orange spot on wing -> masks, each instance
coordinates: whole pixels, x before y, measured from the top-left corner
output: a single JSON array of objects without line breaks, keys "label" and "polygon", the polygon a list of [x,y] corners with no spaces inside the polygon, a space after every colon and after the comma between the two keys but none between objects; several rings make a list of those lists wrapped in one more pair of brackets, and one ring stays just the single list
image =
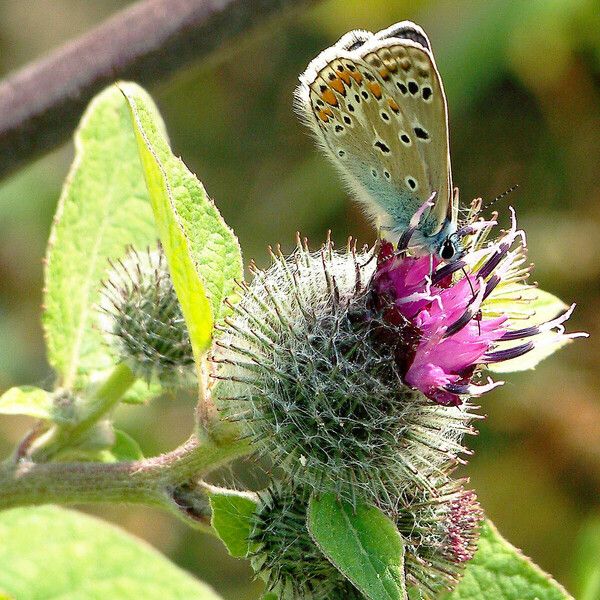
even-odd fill
[{"label": "orange spot on wing", "polygon": [[388,69],[384,67],[385,68],[380,69],[379,72],[380,76],[386,81],[389,79],[390,75],[390,73]]},{"label": "orange spot on wing", "polygon": [[342,71],[338,73],[338,77],[343,80],[346,84],[346,85],[350,86],[351,80],[351,76],[349,72],[345,70]]},{"label": "orange spot on wing", "polygon": [[394,113],[398,113],[400,109],[399,108],[398,104],[392,99],[391,98],[387,100],[390,107]]},{"label": "orange spot on wing", "polygon": [[372,82],[368,84],[368,86],[375,98],[379,100],[382,96],[382,92],[381,87],[378,83]]},{"label": "orange spot on wing", "polygon": [[323,122],[328,123],[330,118],[331,118],[335,117],[331,109],[327,107],[318,111],[318,116]]},{"label": "orange spot on wing", "polygon": [[341,94],[345,94],[345,89],[344,84],[342,80],[338,78],[337,78],[329,83],[330,87]]},{"label": "orange spot on wing", "polygon": [[357,71],[355,71],[350,74],[353,79],[360,85],[362,83],[363,79],[363,78],[362,74]]},{"label": "orange spot on wing", "polygon": [[335,95],[332,90],[328,89],[322,93],[321,97],[324,101],[333,106],[338,106],[338,101]]}]

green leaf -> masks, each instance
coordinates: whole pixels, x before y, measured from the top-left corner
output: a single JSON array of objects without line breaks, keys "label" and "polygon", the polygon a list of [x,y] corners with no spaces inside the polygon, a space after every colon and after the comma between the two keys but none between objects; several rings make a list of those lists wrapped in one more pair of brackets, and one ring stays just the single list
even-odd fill
[{"label": "green leaf", "polygon": [[140,447],[136,440],[134,439],[128,434],[120,430],[115,430],[115,442],[111,449],[111,452],[116,461],[133,461],[145,458],[144,457]]},{"label": "green leaf", "polygon": [[250,542],[249,538],[252,527],[251,519],[256,509],[257,502],[250,494],[238,492],[224,491],[208,493],[212,512],[211,524],[214,529],[227,548],[232,557],[243,558],[247,556]]},{"label": "green leaf", "polygon": [[20,600],[40,600],[46,598],[59,598],[63,600],[131,600],[138,597],[147,600],[219,600],[219,596],[206,585],[198,581],[169,561],[146,543],[109,524],[77,512],[50,506],[12,509],[0,514],[0,588]]},{"label": "green leaf", "polygon": [[173,281],[189,331],[196,360],[208,348],[211,340],[213,325],[223,313],[223,300],[233,292],[235,280],[243,276],[240,247],[235,236],[226,224],[201,184],[180,159],[173,154],[155,119],[152,100],[140,87],[129,83],[119,83],[120,87],[129,104],[143,167],[159,233],[167,258]]},{"label": "green leaf", "polygon": [[[498,373],[518,372],[535,368],[540,362],[571,341],[568,337],[556,342],[556,333],[546,332],[535,337],[536,347],[531,351],[517,358],[488,365],[488,370]],[[565,311],[568,307],[564,302],[555,296],[542,290],[535,290],[536,297],[527,307],[535,312],[531,317],[519,320],[518,325],[519,329],[542,324],[553,319]],[[494,305],[494,310],[501,310],[501,305]],[[520,345],[523,340],[517,340],[512,345]],[[508,348],[508,343],[502,346]]]},{"label": "green leaf", "polygon": [[[100,328],[96,326],[97,314],[96,306],[100,297],[100,283],[108,268],[108,258],[117,259],[125,254],[127,245],[143,248],[156,243],[157,234],[126,102],[119,90],[112,85],[91,102],[82,119],[75,135],[75,158],[63,188],[50,238],[45,273],[44,315],[43,321],[47,342],[49,360],[60,376],[60,385],[68,389],[84,387],[89,373],[109,368],[113,363]],[[155,112],[154,119],[159,127],[160,118]]]},{"label": "green leaf", "polygon": [[578,536],[578,541],[575,555],[574,576],[575,597],[579,600],[597,600],[600,596],[600,518],[594,518],[587,523]]},{"label": "green leaf", "polygon": [[457,588],[450,594],[446,596],[446,600],[480,600],[490,598],[497,600],[567,600],[572,598],[561,586],[518,550],[502,538],[492,523],[488,521],[483,524],[476,554],[467,565],[462,579]]},{"label": "green leaf", "polygon": [[42,389],[31,386],[12,387],[0,396],[0,414],[11,415],[24,415],[34,417],[39,419],[52,420],[53,407],[52,394]]},{"label": "green leaf", "polygon": [[339,502],[333,494],[326,494],[318,498],[312,497],[309,504],[308,517],[308,525],[309,531],[315,542],[328,559],[370,600],[397,600],[406,598],[404,575],[404,551],[401,537],[394,523],[378,509],[361,503],[354,508],[350,504]]}]

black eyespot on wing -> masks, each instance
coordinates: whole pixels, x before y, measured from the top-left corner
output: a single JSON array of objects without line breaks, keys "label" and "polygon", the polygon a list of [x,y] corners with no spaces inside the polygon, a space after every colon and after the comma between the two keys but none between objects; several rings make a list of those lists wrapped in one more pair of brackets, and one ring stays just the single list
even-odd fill
[{"label": "black eyespot on wing", "polygon": [[412,95],[416,95],[419,89],[419,88],[418,84],[414,81],[409,81],[408,84],[408,89]]},{"label": "black eyespot on wing", "polygon": [[400,137],[401,141],[406,144],[410,144],[410,137],[406,134],[404,133],[400,135]]},{"label": "black eyespot on wing", "polygon": [[398,81],[397,84],[397,86],[403,95],[405,95],[408,93],[408,89],[406,85],[403,83]]},{"label": "black eyespot on wing", "polygon": [[378,141],[374,143],[374,146],[378,148],[384,153],[388,153],[390,152],[390,148],[383,142],[382,141]]},{"label": "black eyespot on wing", "polygon": [[422,96],[424,100],[428,100],[432,95],[432,90],[430,87],[426,86],[422,88]]},{"label": "black eyespot on wing", "polygon": [[336,125],[335,127],[335,131],[339,133],[340,132],[344,130],[343,126],[339,125]]},{"label": "black eyespot on wing", "polygon": [[411,177],[408,177],[406,181],[407,181],[408,186],[413,190],[416,189],[417,184],[415,180]]},{"label": "black eyespot on wing", "polygon": [[381,114],[381,118],[386,121],[389,121],[390,118],[388,114],[384,111],[382,111]]},{"label": "black eyespot on wing", "polygon": [[417,138],[424,140],[425,140],[429,139],[429,135],[427,131],[420,127],[414,127],[413,129]]}]

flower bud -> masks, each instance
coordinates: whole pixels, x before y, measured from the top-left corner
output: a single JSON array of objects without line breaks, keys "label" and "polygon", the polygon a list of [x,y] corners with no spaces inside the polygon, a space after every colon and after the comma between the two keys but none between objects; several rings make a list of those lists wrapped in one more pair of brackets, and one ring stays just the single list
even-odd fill
[{"label": "flower bud", "polygon": [[[463,488],[460,481],[453,481],[448,478],[439,478],[434,483],[436,491],[406,495],[390,514],[395,520],[404,543],[405,554],[404,561],[407,585],[416,587],[424,600],[434,600],[444,591],[453,589],[461,577],[465,564],[474,554],[483,515],[474,493]],[[337,570],[320,551],[310,536],[306,524],[308,493],[275,482],[269,490],[261,492],[251,534],[251,562],[254,570],[265,580],[267,591],[275,592],[283,600],[344,600],[364,598]]]},{"label": "flower bud", "polygon": [[179,382],[193,376],[193,355],[187,328],[168,268],[167,262],[161,247],[157,249],[139,252],[132,248],[124,259],[112,264],[103,286],[100,308],[103,328],[118,359],[127,363],[137,375],[149,380],[155,377],[164,382]]},{"label": "flower bud", "polygon": [[266,591],[273,592],[282,600],[357,600],[363,597],[339,572],[324,556],[311,538],[306,526],[306,512],[308,501],[308,495],[276,483],[271,488],[260,493],[258,507],[254,517],[253,527],[250,539],[252,549],[250,556],[252,566],[256,573],[265,581]]}]

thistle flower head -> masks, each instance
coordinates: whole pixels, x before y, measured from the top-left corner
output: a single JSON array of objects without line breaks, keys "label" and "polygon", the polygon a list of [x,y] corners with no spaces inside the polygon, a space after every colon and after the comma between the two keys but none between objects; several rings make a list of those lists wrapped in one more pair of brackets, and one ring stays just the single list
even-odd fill
[{"label": "thistle flower head", "polygon": [[231,419],[237,420],[259,450],[273,460],[293,482],[320,492],[332,491],[352,503],[357,497],[388,506],[407,488],[431,489],[430,479],[452,469],[465,449],[461,441],[473,416],[468,402],[459,407],[441,407],[404,382],[402,374],[419,343],[415,328],[408,322],[397,324],[387,321],[372,306],[370,284],[377,261],[373,251],[356,252],[353,248],[337,253],[328,242],[317,254],[300,245],[290,259],[276,254],[268,271],[257,271],[218,342],[214,359],[218,368],[214,376],[221,380],[214,393],[219,407]]},{"label": "thistle flower head", "polygon": [[120,360],[127,362],[137,375],[149,380],[155,376],[164,381],[172,382],[192,376],[193,356],[188,332],[174,288],[163,251],[159,249],[139,252],[132,248],[123,260],[111,263],[111,269],[104,283],[100,308],[102,329],[107,333],[108,341]]},{"label": "thistle flower head", "polygon": [[573,307],[554,319],[540,325],[524,327],[518,322],[532,315],[528,305],[536,298],[536,289],[526,283],[530,268],[526,263],[525,233],[517,228],[513,211],[511,228],[490,244],[485,242],[496,221],[479,221],[465,227],[459,234],[471,238],[469,249],[456,263],[444,264],[432,256],[411,256],[403,246],[396,251],[388,241],[382,244],[372,285],[373,301],[387,322],[414,329],[418,341],[409,362],[405,362],[402,377],[405,382],[439,404],[459,405],[465,396],[478,396],[502,383],[489,380],[482,384],[476,382],[481,366],[517,358],[529,352],[541,343],[558,346],[566,340],[583,334],[564,334],[563,324],[571,314]]}]

